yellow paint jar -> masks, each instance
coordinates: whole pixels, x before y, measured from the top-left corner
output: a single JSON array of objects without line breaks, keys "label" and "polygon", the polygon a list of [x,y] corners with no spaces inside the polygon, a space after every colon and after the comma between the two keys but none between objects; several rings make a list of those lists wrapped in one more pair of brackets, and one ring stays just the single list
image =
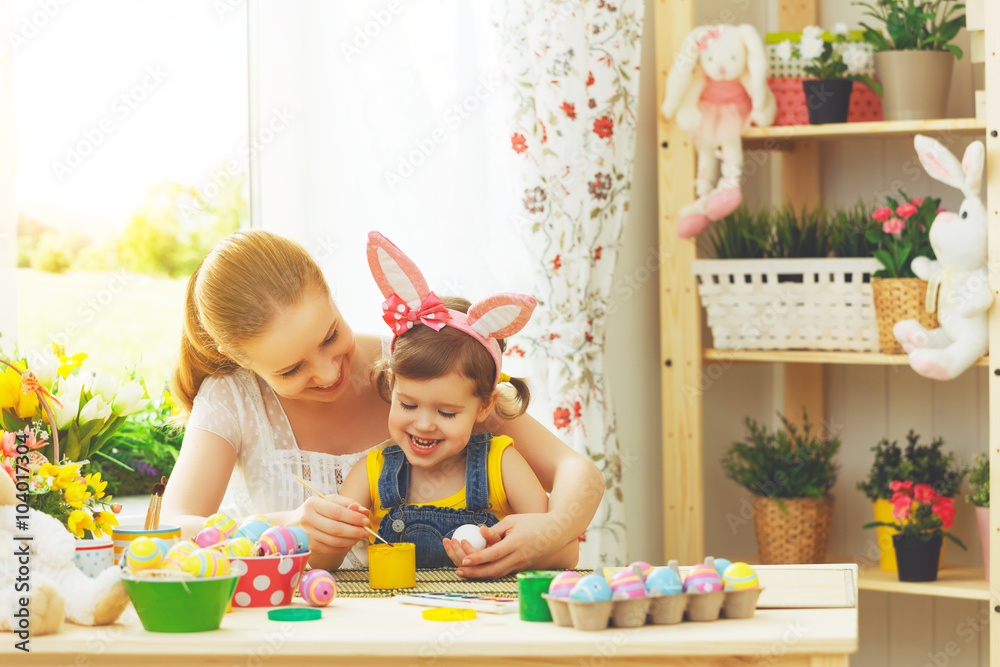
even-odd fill
[{"label": "yellow paint jar", "polygon": [[369,571],[369,584],[372,589],[386,589],[409,588],[414,587],[416,582],[415,573],[415,545],[411,543],[399,543],[392,545],[377,543],[368,546]]}]

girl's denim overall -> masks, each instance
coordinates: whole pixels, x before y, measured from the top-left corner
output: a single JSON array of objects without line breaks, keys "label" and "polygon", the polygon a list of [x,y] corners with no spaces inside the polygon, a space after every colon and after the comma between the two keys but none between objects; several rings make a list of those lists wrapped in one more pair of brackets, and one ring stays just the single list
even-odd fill
[{"label": "girl's denim overall", "polygon": [[457,509],[427,505],[421,506],[405,504],[409,481],[410,465],[400,447],[394,444],[383,450],[384,462],[378,481],[378,492],[381,505],[388,511],[380,523],[378,533],[389,543],[411,542],[416,545],[416,568],[455,567],[443,548],[442,539],[453,535],[455,529],[464,524],[493,526],[499,520],[490,511],[487,464],[492,433],[478,433],[472,435],[466,448],[466,509]]}]

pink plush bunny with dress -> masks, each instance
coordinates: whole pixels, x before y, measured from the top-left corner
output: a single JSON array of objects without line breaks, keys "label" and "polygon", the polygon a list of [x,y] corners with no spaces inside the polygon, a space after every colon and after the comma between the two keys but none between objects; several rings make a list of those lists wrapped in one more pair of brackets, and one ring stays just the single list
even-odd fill
[{"label": "pink plush bunny with dress", "polygon": [[687,35],[667,77],[665,98],[661,109],[666,118],[676,117],[677,126],[691,134],[697,152],[696,201],[681,208],[677,231],[681,238],[696,237],[712,222],[732,213],[742,202],[741,183],[743,159],[741,133],[750,123],[766,127],[773,122],[777,110],[774,96],[766,82],[766,58],[762,40],[753,26],[742,24],[697,27]]},{"label": "pink plush bunny with dress", "polygon": [[920,375],[938,380],[951,380],[960,374],[988,351],[987,313],[994,300],[988,283],[986,210],[979,197],[986,150],[980,140],[968,145],[961,163],[939,141],[917,134],[914,141],[920,161],[930,176],[962,191],[965,198],[958,212],[944,211],[938,214],[931,226],[929,237],[937,259],[918,257],[912,260],[911,268],[918,277],[928,281],[927,311],[936,310],[941,327],[928,331],[914,319],[897,322],[892,332],[908,353],[911,367]]}]

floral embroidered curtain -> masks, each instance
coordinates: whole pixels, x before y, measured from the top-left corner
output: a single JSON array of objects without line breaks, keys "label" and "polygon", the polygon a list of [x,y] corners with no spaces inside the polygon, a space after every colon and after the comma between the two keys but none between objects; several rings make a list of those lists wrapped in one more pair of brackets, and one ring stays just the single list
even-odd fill
[{"label": "floral embroidered curtain", "polygon": [[518,209],[516,225],[537,270],[533,292],[540,304],[530,324],[532,336],[523,335],[508,353],[535,359],[533,379],[548,390],[537,392],[556,432],[576,450],[589,456],[603,471],[606,482],[605,496],[581,546],[581,565],[624,563],[627,558],[621,460],[612,401],[606,387],[603,358],[605,319],[625,214],[628,209],[634,160],[643,0],[548,2],[544,0],[508,0],[498,21],[502,66],[515,98],[509,133]]}]

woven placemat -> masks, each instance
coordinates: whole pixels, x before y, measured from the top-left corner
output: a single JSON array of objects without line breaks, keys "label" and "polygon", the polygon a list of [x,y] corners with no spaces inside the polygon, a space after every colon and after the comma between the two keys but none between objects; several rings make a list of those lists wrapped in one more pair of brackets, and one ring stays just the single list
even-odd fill
[{"label": "woven placemat", "polygon": [[[416,586],[412,588],[388,590],[374,590],[369,587],[368,569],[341,569],[334,572],[337,583],[337,592],[340,597],[351,598],[385,598],[397,595],[408,595],[416,593],[458,593],[474,595],[517,598],[516,576],[512,574],[495,580],[471,580],[458,577],[455,569],[449,568],[439,569],[417,569],[416,574]],[[575,570],[582,575],[591,573],[593,570]]]}]

